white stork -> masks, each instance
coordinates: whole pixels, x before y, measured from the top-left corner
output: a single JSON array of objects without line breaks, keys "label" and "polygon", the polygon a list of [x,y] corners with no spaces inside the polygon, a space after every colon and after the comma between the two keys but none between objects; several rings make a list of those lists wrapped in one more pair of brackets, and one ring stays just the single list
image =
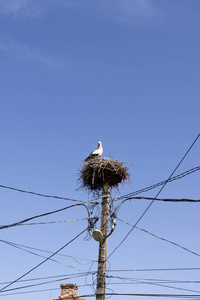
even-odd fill
[{"label": "white stork", "polygon": [[102,144],[100,140],[98,143],[98,148],[91,153],[85,160],[86,161],[90,160],[91,159],[96,157],[100,157],[102,155],[103,151]]}]

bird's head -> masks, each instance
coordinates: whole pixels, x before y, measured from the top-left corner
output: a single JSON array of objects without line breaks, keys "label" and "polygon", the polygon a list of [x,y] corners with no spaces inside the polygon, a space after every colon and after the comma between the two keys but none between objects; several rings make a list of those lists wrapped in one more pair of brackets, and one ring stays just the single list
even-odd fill
[{"label": "bird's head", "polygon": [[98,147],[99,149],[102,145],[101,141],[99,141],[98,143]]}]

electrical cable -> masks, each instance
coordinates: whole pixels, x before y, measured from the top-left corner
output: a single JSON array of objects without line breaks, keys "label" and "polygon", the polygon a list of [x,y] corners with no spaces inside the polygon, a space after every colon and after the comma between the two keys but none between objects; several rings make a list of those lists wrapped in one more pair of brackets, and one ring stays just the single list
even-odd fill
[{"label": "electrical cable", "polygon": [[[106,286],[106,290],[108,290],[113,293],[114,293],[114,290],[110,288],[107,288]],[[110,296],[106,295],[108,296],[104,295],[106,296],[105,299],[109,299],[113,296],[112,295],[108,295]],[[107,292],[106,291],[106,293],[107,293]]]},{"label": "electrical cable", "polygon": [[82,203],[79,203],[66,207],[53,211],[46,213],[45,213],[31,217],[21,221],[7,225],[0,226],[0,229],[3,229],[13,227],[29,221],[37,218],[42,217],[56,213],[60,212],[67,209],[77,206],[81,206],[80,205],[85,207],[87,211],[88,215],[89,219],[90,218],[90,214],[88,209],[86,205]]},{"label": "electrical cable", "polygon": [[[144,297],[158,297],[171,298],[175,298],[184,299],[190,297],[192,299],[199,299],[200,295],[198,293],[198,295],[180,294],[151,294],[145,293],[141,294],[133,293],[106,293],[104,294],[99,294],[97,295],[103,296],[103,295],[108,296],[127,296]],[[83,295],[77,296],[73,296],[74,299],[79,299],[83,297],[83,298],[90,297],[95,297],[96,295],[97,294],[85,294]]]},{"label": "electrical cable", "polygon": [[[143,281],[139,280],[139,281],[135,279],[133,279],[136,283],[143,284],[147,284],[152,285],[159,286],[163,287],[168,288],[179,290],[192,292],[199,293],[200,293],[200,291],[198,291],[190,289],[181,288],[167,285],[158,283]],[[122,278],[118,277],[119,279],[123,280]]]},{"label": "electrical cable", "polygon": [[49,281],[40,283],[32,284],[24,286],[13,288],[2,291],[2,293],[4,293],[16,290],[22,289],[39,286],[52,283],[58,282],[62,280],[68,280],[74,278],[72,279],[76,278],[79,278],[87,275],[85,274],[81,274],[83,275],[78,275],[71,277],[68,276],[60,279],[54,280]]},{"label": "electrical cable", "polygon": [[[92,260],[78,257],[76,257],[64,254],[58,253],[57,255],[65,257],[71,258],[76,262],[81,265],[86,265],[92,262],[97,262],[96,260]],[[0,240],[1,241],[6,243],[10,243],[10,244],[25,248],[38,251],[47,253],[51,253],[51,254],[54,252],[50,251],[49,251],[37,248],[24,245],[8,241],[4,240]],[[79,262],[78,259],[88,261],[89,263],[84,264]]]},{"label": "electrical cable", "polygon": [[[155,188],[156,188],[161,185],[167,182],[167,180],[166,180],[164,181],[163,181],[153,185],[139,190],[123,196],[119,197],[118,198],[117,200],[119,200],[123,199],[116,207],[114,212],[116,213],[114,214],[118,213],[121,207],[126,201],[131,200],[136,198],[134,196],[141,193],[146,192]],[[195,172],[200,170],[200,166],[193,168],[182,173],[176,176],[172,177],[169,181],[170,182],[180,179]],[[128,196],[127,198],[125,197]],[[152,200],[154,199],[153,197]],[[156,198],[155,200],[157,200]],[[143,200],[143,197],[142,198]]]},{"label": "electrical cable", "polygon": [[[171,280],[151,279],[141,279],[144,280],[151,280],[149,281],[155,280],[159,282],[176,283],[198,283],[199,285],[200,281],[190,281],[186,280],[180,281]],[[47,289],[30,291],[22,292],[11,293],[9,294],[6,293],[6,296],[11,295],[21,294],[37,292],[41,292],[55,290],[60,290],[57,288],[53,288],[55,289]],[[124,280],[129,280],[136,281],[142,280],[140,279],[130,278],[114,276],[109,276],[112,278],[116,278]],[[137,282],[125,283],[127,282],[119,283],[120,282],[114,283],[112,281],[111,285],[117,285],[121,284],[126,285],[131,284],[137,284],[141,282]],[[79,287],[91,286],[90,284],[86,284],[84,285],[79,285]],[[15,290],[20,288],[15,288],[13,289],[7,290],[10,291]],[[67,279],[74,278],[76,277],[67,277]],[[23,280],[19,282],[27,281],[31,281],[29,280]],[[62,278],[59,280],[63,280],[66,278]],[[25,288],[29,286],[24,286],[26,287],[21,287],[21,288]],[[5,294],[1,295],[0,293],[0,296],[5,296]],[[83,273],[82,276],[85,276]],[[140,283],[143,284],[143,282]],[[57,277],[59,276],[54,276]],[[50,277],[45,277],[48,278]],[[43,279],[42,277],[41,279]],[[1,282],[0,284],[2,284]],[[40,283],[39,285],[41,285]]]},{"label": "electrical cable", "polygon": [[120,269],[116,270],[110,270],[110,272],[147,272],[151,271],[149,272],[162,271],[199,271],[200,269],[200,267],[188,267],[184,268],[156,268],[140,269],[128,269],[124,270]]},{"label": "electrical cable", "polygon": [[[157,198],[154,200],[158,201],[174,202],[195,202],[193,203],[198,202],[200,202],[200,200],[191,199],[181,198],[177,199],[173,198],[167,198],[161,199]],[[155,199],[152,197],[132,197],[127,200],[152,200],[153,200]]]},{"label": "electrical cable", "polygon": [[[128,280],[132,282],[130,283],[133,284],[133,281],[145,280],[148,281],[153,281],[156,283],[185,283],[195,283],[199,284],[200,282],[200,280],[175,280],[169,279],[141,278],[124,277],[120,276],[113,276],[107,275],[106,277],[112,278],[114,279],[118,279],[126,281]],[[68,277],[68,279],[73,278],[81,277],[89,274],[87,273],[89,272],[81,272],[83,273],[66,274],[62,275],[58,275],[42,277],[29,279],[23,280],[19,280],[18,283],[25,282],[41,280],[49,279],[54,278],[61,278],[58,280],[62,280]],[[112,282],[109,284],[130,284],[127,282],[128,283],[124,282],[120,283],[119,282],[115,283],[116,282]],[[85,285],[79,285],[79,287],[85,286],[89,286],[92,285],[86,282]],[[9,282],[0,282],[0,285],[11,283]],[[95,275],[93,274],[97,272],[90,272],[90,275]]]},{"label": "electrical cable", "polygon": [[158,192],[155,197],[148,206],[139,218],[131,229],[122,240],[119,244],[111,253],[107,258],[107,259],[118,249],[131,233],[133,230],[144,216],[146,213],[150,208],[154,202],[155,200],[164,188],[168,182],[172,177],[173,175],[181,164],[192,148],[198,139],[200,135],[200,134],[199,134],[194,141],[185,154],[175,168],[169,177],[165,182]]},{"label": "electrical cable", "polygon": [[[178,299],[199,299],[199,295],[195,295],[179,294],[145,294],[127,293],[106,293],[105,296],[125,296],[144,297],[154,297],[158,298],[160,297]],[[28,292],[24,292],[16,293],[6,294],[6,296],[11,295],[21,294],[39,292],[56,290],[60,290],[57,288],[55,289],[49,289],[32,291]],[[73,296],[73,299],[77,299],[78,300],[83,297],[86,298],[92,297],[96,297],[96,296],[95,292],[94,294],[87,294],[79,296]],[[4,295],[0,295],[1,296],[5,296],[5,293]]]},{"label": "electrical cable", "polygon": [[81,219],[73,219],[69,220],[57,221],[43,222],[39,222],[33,223],[24,224],[22,223],[17,225],[21,226],[24,225],[22,226],[33,225],[45,225],[52,224],[65,223],[70,222],[83,221],[88,220],[88,218],[85,218]]},{"label": "electrical cable", "polygon": [[28,191],[16,188],[10,187],[11,186],[0,185],[0,188],[3,188],[12,190],[24,193],[28,193],[29,194],[43,197],[52,198],[63,200],[65,200],[77,202],[87,203],[90,201],[85,201],[73,199],[65,197],[50,195],[43,194],[30,191]]},{"label": "electrical cable", "polygon": [[[91,270],[93,266],[93,262],[92,262],[90,267],[88,271],[88,273],[85,277],[85,283],[86,285],[90,285],[94,293],[95,292],[94,285],[94,281],[92,285],[88,284],[87,279],[88,281],[88,276],[92,274],[94,272],[91,272]],[[93,277],[92,278],[93,280]]]},{"label": "electrical cable", "polygon": [[[79,277],[83,276],[88,275],[88,271],[86,272],[81,272],[69,274],[58,275],[50,276],[40,277],[28,279],[19,280],[18,283],[33,281],[42,280],[50,279],[55,278],[60,278],[61,281],[63,277],[64,278],[67,277],[67,276],[71,278],[76,278],[74,277],[81,276]],[[7,284],[12,282],[0,282],[0,285]],[[91,274],[94,273],[96,272],[91,272]]]},{"label": "electrical cable", "polygon": [[[167,180],[165,180],[150,186],[144,188],[128,194],[118,197],[117,201],[118,201],[125,198],[128,199],[128,198],[141,193],[144,192],[146,192],[159,186],[164,184]],[[168,182],[171,182],[182,178],[195,172],[200,170],[200,166],[196,166],[198,167],[195,167],[186,171],[175,176],[170,178]]]},{"label": "electrical cable", "polygon": [[[122,201],[128,201],[126,200],[132,199],[132,197],[136,195],[141,193],[146,192],[155,188],[159,187],[159,186],[164,184],[168,181],[166,180],[165,180],[158,183],[144,188],[128,194],[122,196],[117,198],[117,201],[124,199],[126,199]],[[195,172],[200,170],[200,166],[197,166],[197,167],[190,169],[180,174],[170,178],[168,182],[172,182],[172,181],[180,179]]]},{"label": "electrical cable", "polygon": [[4,296],[11,296],[16,295],[27,294],[32,293],[30,294],[37,292],[45,292],[50,291],[61,290],[58,288],[51,289],[53,288],[50,289],[36,290],[22,292],[8,293],[6,295],[4,294],[0,294],[0,298],[2,296],[6,297]]},{"label": "electrical cable", "polygon": [[[167,242],[180,248],[190,253],[200,257],[200,254],[199,254],[184,247],[176,243],[164,238],[158,236],[142,228],[137,227],[135,226],[135,229],[137,229],[146,233],[163,241]],[[116,218],[122,222],[127,224],[131,226],[133,226],[135,225],[133,225],[118,218]]]},{"label": "electrical cable", "polygon": [[[2,242],[9,245],[21,250],[34,255],[39,257],[46,258],[48,258],[42,255],[41,255],[29,250],[27,250],[21,247],[16,245],[13,243],[7,241],[1,240],[0,241],[1,242]],[[74,267],[58,261],[54,259],[50,259],[50,260],[59,264],[61,264],[70,268],[71,268],[75,269],[79,271],[84,271],[80,269]]]},{"label": "electrical cable", "polygon": [[153,281],[155,283],[174,283],[172,284],[179,283],[195,283],[199,284],[200,282],[200,280],[172,280],[166,279],[144,278],[134,278],[118,276],[107,276],[115,279],[119,279],[125,281],[131,281],[130,283],[128,282],[123,282],[121,283],[117,282],[113,282],[109,284],[131,284],[135,283],[136,284],[140,283],[140,280],[151,281],[149,282]]},{"label": "electrical cable", "polygon": [[54,256],[59,252],[62,250],[76,239],[81,235],[87,230],[88,230],[88,227],[85,229],[77,235],[71,240],[59,249],[44,260],[28,271],[19,277],[15,280],[10,283],[4,287],[0,289],[0,293],[1,292],[7,288],[21,279],[32,272],[34,270],[41,266],[43,264]]},{"label": "electrical cable", "polygon": [[[143,213],[134,226],[114,251],[110,254],[108,258],[115,252],[132,231],[134,227],[135,227],[153,203],[157,197],[161,192],[165,186],[170,180],[175,172],[178,168],[193,146],[199,137],[199,134],[198,136],[182,159],[172,173],[168,179],[163,184],[163,185],[155,197],[147,208]],[[77,238],[84,232],[89,229],[88,228],[88,227],[80,233],[78,235],[65,245],[54,253],[39,264],[30,270],[14,281],[13,281],[3,288],[0,291],[1,292],[6,289],[9,286],[13,284],[34,270],[44,263],[48,260],[49,260],[60,251],[68,245]],[[0,187],[8,188],[22,192],[33,194],[40,196],[46,197],[50,197],[67,200],[82,202],[86,202],[84,201],[80,201],[72,199],[54,196],[44,195],[36,193],[20,190],[13,188],[7,187],[0,185]],[[21,223],[23,223],[38,217],[48,215],[68,208],[70,207],[68,207],[56,211],[44,214],[27,219],[13,224],[2,226],[0,228],[1,229],[15,226]],[[122,295],[122,294],[112,293],[106,293],[106,295]],[[185,295],[188,297],[193,297],[196,295]],[[186,296],[184,295],[180,295],[180,297]],[[89,295],[85,295],[85,297],[87,296],[91,296]],[[128,295],[130,294],[123,294],[124,295]],[[80,205],[82,204],[78,204],[76,205]],[[131,294],[130,295],[134,295],[135,294]],[[175,295],[176,297],[179,295]]]}]

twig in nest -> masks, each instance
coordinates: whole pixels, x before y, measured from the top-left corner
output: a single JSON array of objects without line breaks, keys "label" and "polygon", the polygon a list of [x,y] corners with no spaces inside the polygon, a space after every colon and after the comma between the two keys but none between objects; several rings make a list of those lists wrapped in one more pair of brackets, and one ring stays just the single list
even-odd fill
[{"label": "twig in nest", "polygon": [[112,188],[118,188],[119,183],[123,183],[124,181],[125,180],[130,178],[130,174],[127,172],[128,168],[123,166],[123,163],[116,160],[114,160],[106,158],[94,158],[82,164],[82,169],[78,171],[80,175],[78,181],[80,184],[80,188],[78,189],[88,189],[86,190],[97,192],[101,190],[105,184],[107,184]]}]

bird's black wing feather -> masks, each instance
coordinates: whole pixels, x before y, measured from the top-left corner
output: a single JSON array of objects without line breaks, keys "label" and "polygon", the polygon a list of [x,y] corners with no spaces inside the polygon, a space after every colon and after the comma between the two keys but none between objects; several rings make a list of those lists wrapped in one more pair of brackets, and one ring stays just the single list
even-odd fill
[{"label": "bird's black wing feather", "polygon": [[95,157],[100,156],[98,154],[94,154],[92,153],[84,160],[87,161]]}]

